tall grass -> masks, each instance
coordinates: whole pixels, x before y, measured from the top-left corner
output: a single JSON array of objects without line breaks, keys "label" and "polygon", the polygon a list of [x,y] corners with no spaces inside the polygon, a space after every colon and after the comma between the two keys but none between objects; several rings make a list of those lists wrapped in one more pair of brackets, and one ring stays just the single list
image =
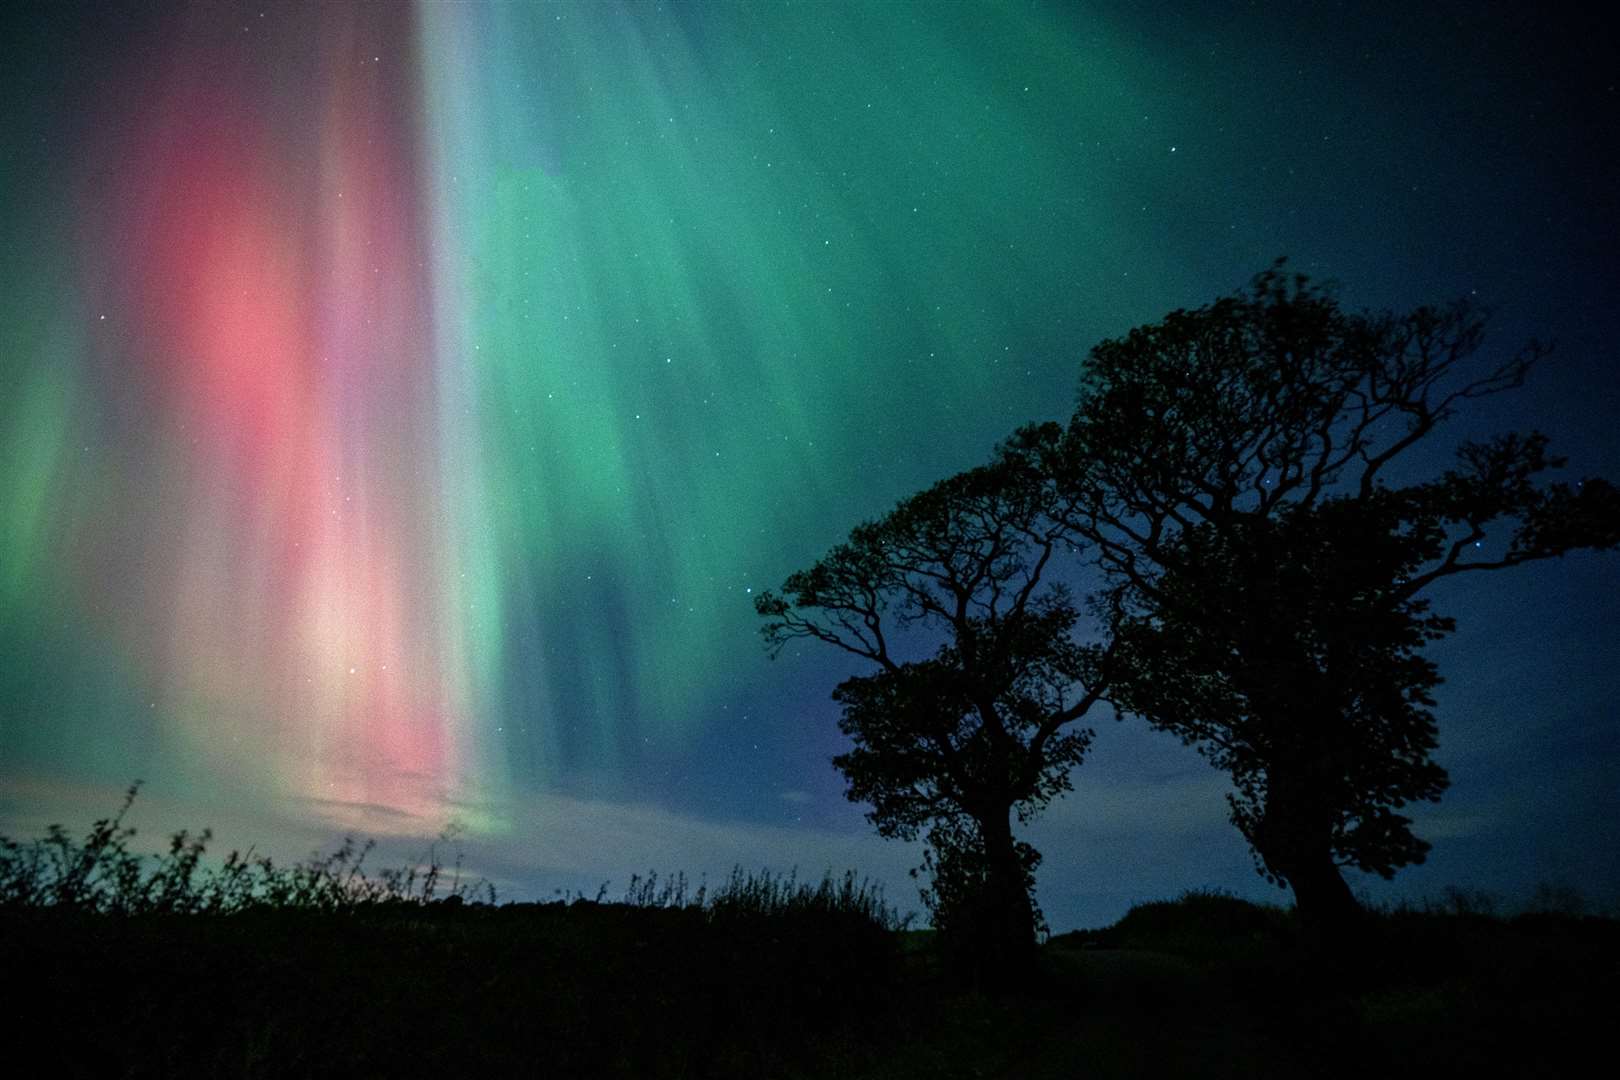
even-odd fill
[{"label": "tall grass", "polygon": [[173,833],[165,853],[143,856],[130,849],[137,830],[123,823],[141,786],[138,781],[127,789],[122,805],[114,815],[95,821],[83,839],[74,838],[59,823],[48,826],[45,837],[24,842],[0,835],[0,908],[54,908],[106,914],[227,914],[263,908],[339,911],[366,904],[495,901],[495,888],[486,881],[463,881],[459,853],[447,880],[438,845],[454,840],[454,829],[444,832],[419,863],[369,874],[364,864],[375,843],[346,838],[335,851],[289,866],[277,866],[270,857],[232,850],[218,867],[203,862],[212,831]]},{"label": "tall grass", "polygon": [[[851,870],[836,879],[829,870],[818,883],[799,882],[796,869],[783,875],[766,869],[746,871],[738,865],[721,885],[711,890],[705,880],[692,887],[683,872],[661,878],[656,871],[632,876],[620,903],[632,907],[702,911],[711,921],[757,918],[785,920],[809,918],[844,919],[867,923],[887,933],[907,929],[913,920],[911,913],[903,916],[885,901],[882,888]],[[606,886],[596,895],[599,903],[606,895]]]},{"label": "tall grass", "polygon": [[365,864],[373,846],[348,839],[335,851],[285,868],[249,851],[207,861],[208,831],[175,833],[163,853],[138,855],[127,819],[138,783],[117,811],[78,836],[57,825],[27,843],[0,837],[0,969],[39,973],[26,1009],[4,1018],[14,1029],[69,1047],[70,1075],[517,1075],[670,1077],[786,1075],[804,1055],[880,1044],[891,1034],[905,975],[895,930],[907,925],[870,882],[851,873],[810,884],[790,874],[736,870],[718,885],[653,874],[632,877],[620,903],[576,897],[569,903],[495,905],[492,887],[462,880],[459,862],[446,866],[436,842],[418,863],[373,874]]},{"label": "tall grass", "polygon": [[[215,867],[204,862],[211,830],[174,832],[165,853],[142,855],[130,849],[137,829],[124,823],[141,785],[138,781],[128,788],[118,812],[96,821],[81,839],[58,824],[48,826],[45,837],[23,842],[0,836],[0,908],[55,908],[107,914],[226,914],[263,908],[335,911],[379,903],[496,902],[495,888],[488,881],[464,881],[459,850],[454,864],[445,865],[439,847],[455,841],[456,829],[447,829],[417,862],[371,874],[364,865],[375,844],[346,837],[335,850],[289,866],[278,866],[271,858],[233,850]],[[767,869],[751,872],[738,867],[715,889],[702,880],[694,888],[684,873],[633,875],[619,903],[631,908],[699,911],[708,921],[835,919],[863,923],[886,933],[906,929],[913,920],[886,903],[881,887],[849,870],[840,878],[828,872],[816,883],[798,881],[796,870],[780,875]],[[604,884],[594,902],[605,902],[608,887]]]}]

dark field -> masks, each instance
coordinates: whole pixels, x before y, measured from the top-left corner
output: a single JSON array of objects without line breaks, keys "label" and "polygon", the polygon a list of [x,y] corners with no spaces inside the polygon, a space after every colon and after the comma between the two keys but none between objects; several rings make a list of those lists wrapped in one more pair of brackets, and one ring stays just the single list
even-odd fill
[{"label": "dark field", "polygon": [[0,971],[7,981],[0,1025],[14,1059],[40,1058],[36,1075],[102,1077],[942,1077],[1565,1076],[1605,1045],[1620,987],[1620,921],[1583,915],[1579,897],[1547,890],[1539,913],[1496,919],[1478,898],[1455,891],[1443,905],[1369,913],[1355,928],[1328,941],[1304,928],[1293,912],[1206,892],[1134,907],[1113,927],[1058,935],[1042,947],[1035,972],[992,995],[971,986],[936,933],[911,931],[877,891],[851,874],[814,883],[738,871],[720,885],[689,888],[685,878],[633,877],[621,900],[494,905],[493,891],[442,865],[436,845],[420,865],[369,875],[354,843],[291,867],[233,853],[219,866],[203,862],[208,833],[174,835],[166,855],[136,855],[122,821],[137,790],[131,787],[122,810],[77,839],[58,826],[31,843],[0,838]]},{"label": "dark field", "polygon": [[1376,915],[1352,950],[1308,942],[1287,913],[1225,897],[1190,894],[1175,902],[1139,906],[1112,928],[1058,936],[1042,949],[1040,976],[1022,993],[992,998],[959,987],[939,965],[932,934],[891,930],[857,914],[804,910],[769,913],[583,902],[501,906],[385,900],[342,911],[261,908],[232,914],[98,914],[55,908],[13,908],[0,913],[0,970],[7,972],[10,1002],[3,1013],[10,1046],[38,1049],[51,1076],[845,1076],[904,1077],[1560,1075],[1603,1037],[1620,993],[1620,925],[1609,919],[1547,914],[1504,920],[1452,910]]}]

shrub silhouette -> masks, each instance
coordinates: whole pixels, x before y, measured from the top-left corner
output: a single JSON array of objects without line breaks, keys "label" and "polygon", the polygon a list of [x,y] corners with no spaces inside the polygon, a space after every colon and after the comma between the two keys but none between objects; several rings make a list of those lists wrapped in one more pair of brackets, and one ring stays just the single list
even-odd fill
[{"label": "shrub silhouette", "polygon": [[870,883],[850,874],[813,881],[739,868],[718,884],[653,873],[634,876],[619,897],[497,905],[467,901],[435,857],[386,881],[362,867],[368,846],[352,842],[299,868],[268,870],[248,856],[233,877],[188,856],[206,837],[183,834],[158,856],[135,856],[122,814],[113,814],[77,838],[58,827],[34,843],[5,842],[0,863],[0,970],[17,973],[27,987],[0,1019],[0,1033],[54,1050],[56,1071],[70,1075],[543,1075],[560,1077],[957,1076],[1175,1075],[1280,1076],[1474,1071],[1487,1075],[1543,1072],[1574,1061],[1606,1029],[1608,988],[1620,966],[1620,922],[1545,910],[1502,919],[1445,900],[1372,911],[1355,980],[1326,976],[1307,959],[1299,913],[1206,891],[1136,905],[1112,927],[1053,938],[1036,994],[994,999],[939,978],[934,933],[900,936],[905,926]]},{"label": "shrub silhouette", "polygon": [[483,903],[488,887],[465,882],[430,849],[423,864],[372,874],[364,867],[371,845],[348,839],[335,851],[289,868],[237,853],[213,868],[204,862],[208,833],[174,835],[166,854],[138,856],[124,820],[136,787],[117,814],[96,822],[81,839],[54,825],[40,840],[0,844],[0,968],[32,973],[34,990],[5,1022],[61,1048],[69,1073],[133,1075],[527,1074],[648,1077],[778,1075],[815,1040],[879,1043],[892,1029],[900,976],[899,917],[875,886],[852,873],[815,882],[738,868],[720,885],[690,887],[684,875],[633,877],[621,902]]},{"label": "shrub silhouette", "polygon": [[369,876],[363,865],[374,844],[346,837],[335,851],[288,867],[278,867],[271,858],[232,850],[218,868],[203,865],[211,829],[194,834],[185,829],[171,835],[167,853],[142,857],[129,849],[137,830],[122,823],[142,786],[138,780],[127,789],[123,803],[115,815],[95,821],[82,841],[74,839],[59,823],[48,826],[46,837],[25,843],[0,835],[0,907],[49,907],[105,914],[228,914],[259,907],[343,911],[362,904],[393,903],[427,904],[441,899],[461,903],[482,899],[493,904],[495,888],[485,880],[462,882],[459,855],[448,890],[441,895],[445,869],[439,855],[439,843],[453,840],[457,830],[448,828],[429,849],[423,864],[410,864]]}]

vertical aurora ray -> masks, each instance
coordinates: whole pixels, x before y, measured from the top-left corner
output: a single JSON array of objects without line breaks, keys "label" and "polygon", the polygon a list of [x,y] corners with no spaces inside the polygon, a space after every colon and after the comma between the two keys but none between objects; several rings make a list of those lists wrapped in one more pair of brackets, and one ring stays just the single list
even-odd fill
[{"label": "vertical aurora ray", "polygon": [[[804,552],[836,536],[830,523],[872,513],[927,473],[915,448],[983,426],[976,453],[1001,432],[1002,416],[968,417],[973,402],[995,401],[1021,420],[1019,397],[1036,393],[1003,370],[1009,289],[1025,304],[1069,308],[1069,284],[1044,273],[1077,257],[1065,238],[1076,206],[1057,186],[1067,164],[1018,118],[976,119],[992,105],[1005,113],[1009,89],[976,70],[977,27],[933,29],[914,9],[717,6],[689,19],[632,5],[427,4],[420,5],[433,175],[439,360],[472,422],[451,440],[467,483],[452,514],[459,549],[478,583],[477,650],[527,776],[545,779],[571,767],[612,768],[636,755],[680,748],[756,655],[747,590],[779,576],[783,538],[813,535]],[[1085,82],[1058,66],[1065,34],[1039,15],[1014,20],[1000,51],[1033,54],[1038,74]],[[1053,236],[1032,241],[1009,219],[1008,191],[1045,200]],[[938,66],[909,72],[894,46],[921,31]],[[994,244],[998,274],[983,274],[984,245]],[[875,102],[869,72],[893,74]]]},{"label": "vertical aurora ray", "polygon": [[[979,458],[997,436],[1069,394],[1066,358],[1034,371],[1025,322],[1060,356],[1068,329],[1116,293],[1078,288],[1089,244],[1116,245],[1129,196],[1101,186],[1109,166],[1050,137],[1078,113],[1109,139],[1125,93],[1109,78],[1106,40],[1075,62],[1070,30],[1041,11],[934,19],[913,7],[425,4],[176,7],[116,71],[73,160],[73,286],[18,329],[24,401],[5,417],[22,466],[6,482],[7,604],[51,630],[58,663],[11,742],[46,760],[104,755],[112,780],[165,756],[226,792],[254,786],[372,831],[455,815],[495,826],[508,788],[618,775],[686,753],[723,708],[762,680],[749,595],[929,477]],[[77,615],[57,621],[43,583],[62,585]]]},{"label": "vertical aurora ray", "polygon": [[345,825],[386,828],[374,810],[431,823],[470,799],[479,707],[460,668],[460,569],[442,533],[441,392],[436,373],[413,23],[408,8],[319,5],[306,24],[265,29],[269,39],[236,35],[204,6],[184,21],[163,70],[145,74],[139,104],[108,122],[103,167],[116,181],[88,193],[83,243],[97,331],[86,364],[103,398],[123,465],[120,488],[82,528],[89,554],[75,571],[93,614],[130,662],[147,705],[163,718],[178,754],[215,775],[316,804]]}]

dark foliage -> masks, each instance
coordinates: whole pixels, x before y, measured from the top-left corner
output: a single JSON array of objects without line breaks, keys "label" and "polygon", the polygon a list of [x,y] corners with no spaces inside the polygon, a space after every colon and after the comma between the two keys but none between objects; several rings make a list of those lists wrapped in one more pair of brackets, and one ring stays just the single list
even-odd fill
[{"label": "dark foliage", "polygon": [[1413,799],[1437,799],[1447,783],[1445,773],[1430,757],[1438,742],[1430,692],[1441,679],[1421,648],[1453,628],[1451,620],[1428,614],[1426,601],[1402,593],[1397,584],[1418,571],[1435,549],[1403,532],[1376,495],[1366,500],[1329,499],[1312,506],[1293,504],[1271,516],[1240,519],[1221,530],[1201,523],[1183,530],[1170,547],[1175,556],[1156,580],[1152,615],[1133,618],[1122,626],[1130,707],[1180,735],[1231,776],[1238,793],[1230,798],[1233,821],[1254,846],[1260,870],[1278,881],[1328,850],[1350,865],[1388,877],[1400,866],[1422,861],[1429,845],[1410,834],[1409,819],[1393,810]]},{"label": "dark foliage", "polygon": [[48,827],[46,837],[22,843],[0,835],[0,908],[47,908],[115,915],[184,914],[230,914],[260,908],[344,911],[366,904],[495,901],[495,890],[488,882],[462,879],[460,860],[447,873],[440,857],[440,845],[454,840],[455,828],[446,830],[418,862],[370,876],[363,863],[374,845],[346,838],[335,851],[289,867],[279,867],[268,857],[233,851],[217,867],[203,864],[211,831],[173,833],[166,854],[145,857],[129,849],[137,830],[122,823],[140,788],[138,781],[127,790],[123,804],[113,816],[96,821],[81,842],[56,823]]},{"label": "dark foliage", "polygon": [[[1233,1039],[1237,1053],[1253,1055],[1222,1072],[1221,1064],[1189,1062],[1184,1073],[1281,1076],[1454,1075],[1535,1076],[1576,1069],[1599,1047],[1620,961],[1620,924],[1611,919],[1540,913],[1501,919],[1452,902],[1369,911],[1360,926],[1360,956],[1324,966],[1318,937],[1296,912],[1206,892],[1190,892],[1175,900],[1137,904],[1113,926],[1054,937],[1051,949],[1088,986],[1094,1007],[1123,1013],[1139,1022],[1155,1016],[1161,1032],[1199,1033],[1195,1040]],[[1141,1075],[1177,1075],[1177,1066],[1139,1069]]]},{"label": "dark foliage", "polygon": [[[738,871],[718,887],[688,894],[684,878],[633,877],[623,903],[488,904],[459,888],[433,899],[436,864],[367,884],[354,845],[287,871],[233,858],[223,869],[202,864],[202,842],[175,845],[196,855],[188,872],[175,872],[175,855],[154,859],[129,852],[121,814],[96,823],[82,844],[57,827],[42,842],[5,842],[6,903],[0,906],[0,966],[17,984],[0,1024],[11,1045],[49,1052],[54,1074],[107,1076],[510,1075],[664,1077],[781,1075],[825,1045],[878,1046],[889,1032],[901,973],[898,930],[905,926],[873,886],[850,875],[814,882]],[[222,891],[248,901],[216,903]],[[238,886],[248,872],[255,888]]]},{"label": "dark foliage", "polygon": [[1287,941],[1293,932],[1288,913],[1282,909],[1246,901],[1226,893],[1206,890],[1184,892],[1177,900],[1136,903],[1114,926],[1098,931],[1079,931],[1053,942],[1072,946],[1135,949],[1170,953],[1201,961],[1211,961],[1240,952],[1274,948]]},{"label": "dark foliage", "polygon": [[[918,1078],[1128,1076],[1542,1075],[1570,1073],[1600,1047],[1620,965],[1620,924],[1573,913],[1588,906],[1568,890],[1542,889],[1535,914],[1499,919],[1480,895],[1453,890],[1442,905],[1374,913],[1366,923],[1363,961],[1348,979],[1313,962],[1311,939],[1294,913],[1208,892],[1137,906],[1111,928],[1059,936],[1040,954],[1038,975],[1014,995],[987,996],[940,977],[939,933],[906,933],[872,887],[850,875],[813,884],[740,871],[714,889],[652,874],[632,878],[622,901],[495,905],[461,900],[373,899],[335,906],[282,900],[209,913],[193,903],[158,912],[48,901],[0,907],[0,963],[17,988],[0,1019],[0,1038],[45,1059],[53,1076],[541,1075],[563,1077],[821,1077]],[[82,856],[78,840],[55,849]]]},{"label": "dark foliage", "polygon": [[1024,429],[1002,455],[1053,474],[1073,511],[1066,523],[1095,550],[1122,611],[1111,693],[1118,704],[1193,745],[1234,778],[1233,821],[1250,841],[1262,873],[1293,888],[1302,911],[1325,922],[1343,923],[1357,908],[1338,868],[1345,864],[1386,875],[1423,857],[1428,845],[1411,833],[1402,805],[1439,796],[1447,777],[1431,756],[1437,742],[1430,693],[1440,676],[1420,651],[1453,624],[1429,612],[1420,592],[1440,577],[1508,567],[1582,548],[1607,549],[1620,542],[1620,495],[1605,481],[1538,484],[1540,473],[1560,465],[1538,433],[1463,444],[1456,469],[1396,487],[1388,479],[1409,453],[1470,401],[1518,387],[1544,349],[1536,344],[1493,366],[1475,366],[1486,317],[1466,303],[1390,316],[1344,312],[1331,294],[1277,268],[1256,278],[1251,290],[1098,344],[1083,367],[1079,406],[1067,430],[1051,425]]},{"label": "dark foliage", "polygon": [[833,694],[844,707],[840,727],[854,746],[833,761],[847,778],[849,799],[871,803],[869,818],[883,835],[911,839],[925,835],[932,849],[926,868],[935,883],[923,893],[936,925],[958,943],[973,975],[987,981],[1016,983],[1032,961],[1038,915],[1030,892],[1036,853],[1013,836],[1011,817],[1025,820],[1070,786],[1070,774],[1092,740],[1092,731],[1076,726],[1104,693],[1105,650],[1075,638],[1081,612],[1067,590],[1046,577],[1054,558],[1072,550],[1055,489],[1046,477],[1022,463],[1010,460],[955,476],[903,501],[883,519],[854,528],[848,542],[755,601],[772,655],[789,641],[806,637],[841,649],[872,665],[873,671],[847,679]]}]

